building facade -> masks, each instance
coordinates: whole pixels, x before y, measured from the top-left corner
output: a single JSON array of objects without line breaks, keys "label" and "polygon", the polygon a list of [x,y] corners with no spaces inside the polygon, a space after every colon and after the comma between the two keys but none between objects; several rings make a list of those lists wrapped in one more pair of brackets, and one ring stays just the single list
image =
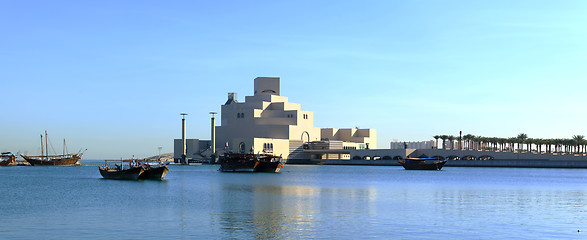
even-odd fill
[{"label": "building facade", "polygon": [[325,141],[339,142],[342,144],[328,144],[328,146],[336,146],[341,149],[361,149],[376,148],[376,129],[339,129],[333,128],[321,129],[314,126],[314,112],[302,110],[301,105],[289,102],[288,98],[280,95],[280,78],[274,77],[259,77],[254,79],[254,96],[245,96],[245,102],[238,102],[237,93],[229,93],[227,102],[221,106],[221,125],[216,127],[216,150],[218,154],[228,151],[250,153],[269,153],[280,156],[285,159],[301,159],[310,158],[309,147],[309,143]]},{"label": "building facade", "polygon": [[[209,140],[190,139],[186,139],[186,160],[199,159],[208,159],[211,151],[210,149],[211,141]],[[182,139],[174,139],[174,162],[179,163],[181,159],[182,155],[182,143],[183,143]]]},{"label": "building facade", "polygon": [[390,145],[390,149],[431,149],[435,147],[435,141],[429,141],[409,142],[391,142]]}]

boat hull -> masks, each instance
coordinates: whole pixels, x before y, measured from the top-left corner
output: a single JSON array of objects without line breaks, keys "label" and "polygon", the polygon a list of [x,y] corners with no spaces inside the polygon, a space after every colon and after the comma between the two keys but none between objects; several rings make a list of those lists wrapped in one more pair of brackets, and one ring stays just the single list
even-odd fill
[{"label": "boat hull", "polygon": [[63,158],[43,159],[35,157],[30,157],[22,155],[21,155],[28,163],[34,166],[37,165],[58,166],[66,166],[73,165],[77,164],[81,157],[75,155],[71,157]]},{"label": "boat hull", "polygon": [[243,160],[242,162],[232,161],[222,161],[221,164],[220,171],[227,172],[254,172],[255,170],[255,165],[256,161],[249,161]]},{"label": "boat hull", "polygon": [[222,157],[220,161],[221,166],[219,170],[223,172],[271,172],[278,173],[284,166],[283,162],[278,161],[279,157],[271,155],[265,154],[261,155],[247,154],[230,153]]},{"label": "boat hull", "polygon": [[0,166],[10,166],[15,165],[16,161],[16,156],[15,156],[12,154],[6,153],[4,153],[0,155],[0,160],[3,160],[1,161],[0,162]]},{"label": "boat hull", "polygon": [[144,171],[142,167],[135,167],[127,169],[121,170],[114,169],[110,168],[99,167],[100,173],[101,174],[103,178],[107,179],[126,180],[137,180]]},{"label": "boat hull", "polygon": [[144,167],[143,169],[144,171],[139,175],[139,179],[163,179],[166,175],[169,170],[168,167],[164,166],[158,167],[152,167],[148,166],[150,167]]},{"label": "boat hull", "polygon": [[446,164],[446,160],[412,160],[406,159],[408,160],[400,160],[399,163],[403,166],[405,170],[441,170],[444,165]]},{"label": "boat hull", "polygon": [[257,166],[254,171],[257,172],[273,172],[277,173],[280,172],[281,168],[283,168],[284,164],[281,162],[260,162]]}]

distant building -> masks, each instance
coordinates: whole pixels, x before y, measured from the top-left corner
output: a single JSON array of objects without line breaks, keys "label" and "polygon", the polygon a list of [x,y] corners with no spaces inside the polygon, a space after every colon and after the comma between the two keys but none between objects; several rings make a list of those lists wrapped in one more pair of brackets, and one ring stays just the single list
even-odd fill
[{"label": "distant building", "polygon": [[376,148],[377,144],[376,137],[376,129],[366,129],[350,128],[346,129],[328,128],[322,128],[321,131],[321,140],[326,141],[341,141],[343,145],[342,149],[371,149]]},{"label": "distant building", "polygon": [[407,142],[391,142],[390,145],[390,149],[430,149],[434,148],[435,144],[435,141],[431,140],[432,141]]},{"label": "distant building", "polygon": [[285,159],[308,159],[310,154],[303,150],[309,148],[308,143],[324,141],[340,142],[341,144],[328,145],[341,149],[345,148],[356,149],[376,148],[376,129],[338,129],[332,128],[322,129],[315,127],[313,123],[314,117],[313,112],[302,110],[300,104],[288,102],[288,98],[280,95],[280,78],[274,77],[259,77],[254,79],[254,96],[245,96],[245,102],[238,102],[236,93],[229,93],[227,102],[221,106],[221,126],[216,126],[216,150],[220,155],[225,149],[225,144],[228,143],[228,149],[235,152],[271,153],[275,155],[280,155]]},{"label": "distant building", "polygon": [[[186,160],[197,159],[209,159],[210,152],[211,142],[210,140],[186,139]],[[174,162],[179,163],[182,156],[182,139],[174,139],[174,152],[173,159],[174,157]]]}]

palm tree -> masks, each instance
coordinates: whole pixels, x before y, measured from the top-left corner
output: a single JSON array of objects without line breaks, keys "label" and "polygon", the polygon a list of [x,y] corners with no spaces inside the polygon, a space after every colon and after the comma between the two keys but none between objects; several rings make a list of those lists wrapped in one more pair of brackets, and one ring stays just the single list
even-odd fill
[{"label": "palm tree", "polygon": [[565,151],[565,153],[571,153],[572,151],[572,147],[575,143],[576,142],[572,139],[564,139]]},{"label": "palm tree", "polygon": [[534,144],[538,145],[537,146],[537,151],[540,155],[542,152],[542,146],[545,142],[545,140],[544,139],[536,138],[538,139],[534,139]]},{"label": "palm tree", "polygon": [[526,145],[527,152],[531,152],[532,148],[531,147],[533,143],[534,145],[534,139],[532,138],[528,138],[524,140],[524,142]]},{"label": "palm tree", "polygon": [[437,150],[438,148],[438,139],[442,136],[438,135],[434,135],[433,137],[435,140],[435,146]]},{"label": "palm tree", "polygon": [[504,138],[499,138],[498,137],[497,142],[499,145],[500,152],[501,150],[503,153],[504,149],[504,144],[505,144],[507,140]]},{"label": "palm tree", "polygon": [[463,138],[466,142],[466,150],[472,150],[472,146],[470,145],[472,145],[471,141],[473,140],[474,136],[475,135],[470,134],[466,134]]},{"label": "palm tree", "polygon": [[450,135],[447,137],[450,142],[450,150],[453,150],[454,148],[454,141],[456,138],[455,136],[451,135]]},{"label": "palm tree", "polygon": [[579,147],[580,145],[585,139],[584,135],[573,135],[572,140],[573,138],[574,144],[575,146],[576,144],[576,153],[579,153],[580,151]]},{"label": "palm tree", "polygon": [[515,152],[516,148],[515,150],[515,145],[518,141],[518,139],[516,138],[511,137],[513,138],[508,138],[508,141],[510,149],[511,152]]},{"label": "palm tree", "polygon": [[547,151],[548,153],[552,153],[554,152],[552,148],[552,146],[556,144],[556,140],[554,139],[548,139],[546,140],[547,142]]},{"label": "palm tree", "polygon": [[483,151],[483,145],[487,140],[487,138],[486,137],[478,136],[474,136],[473,139],[473,144],[475,148],[475,150],[479,151]]},{"label": "palm tree", "polygon": [[490,137],[492,138],[488,138],[488,140],[491,144],[491,149],[492,151],[496,151],[498,144],[498,138],[494,137]]},{"label": "palm tree", "polygon": [[555,152],[563,153],[561,152],[563,152],[563,146],[565,142],[565,140],[563,139],[555,139]]},{"label": "palm tree", "polygon": [[520,146],[520,142],[521,143],[523,144],[528,137],[527,134],[523,133],[521,133],[517,136],[518,142],[517,140],[518,145],[518,149],[521,153],[522,148],[521,150]]},{"label": "palm tree", "polygon": [[447,135],[440,135],[440,139],[441,139],[443,140],[442,145],[442,149],[446,149],[446,141],[448,137]]}]

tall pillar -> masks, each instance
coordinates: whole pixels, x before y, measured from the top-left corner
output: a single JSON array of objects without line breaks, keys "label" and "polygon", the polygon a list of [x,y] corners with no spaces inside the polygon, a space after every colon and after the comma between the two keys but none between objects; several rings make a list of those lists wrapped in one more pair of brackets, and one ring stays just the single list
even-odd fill
[{"label": "tall pillar", "polygon": [[215,136],[216,138],[215,129],[215,114],[218,114],[215,112],[210,112],[211,116],[212,114],[211,121],[211,163],[215,163],[217,158],[216,153],[216,143]]},{"label": "tall pillar", "polygon": [[186,156],[187,152],[186,151],[187,148],[186,143],[186,121],[185,116],[189,114],[185,113],[182,113],[179,115],[182,115],[182,149],[181,164],[185,164],[187,163]]}]

